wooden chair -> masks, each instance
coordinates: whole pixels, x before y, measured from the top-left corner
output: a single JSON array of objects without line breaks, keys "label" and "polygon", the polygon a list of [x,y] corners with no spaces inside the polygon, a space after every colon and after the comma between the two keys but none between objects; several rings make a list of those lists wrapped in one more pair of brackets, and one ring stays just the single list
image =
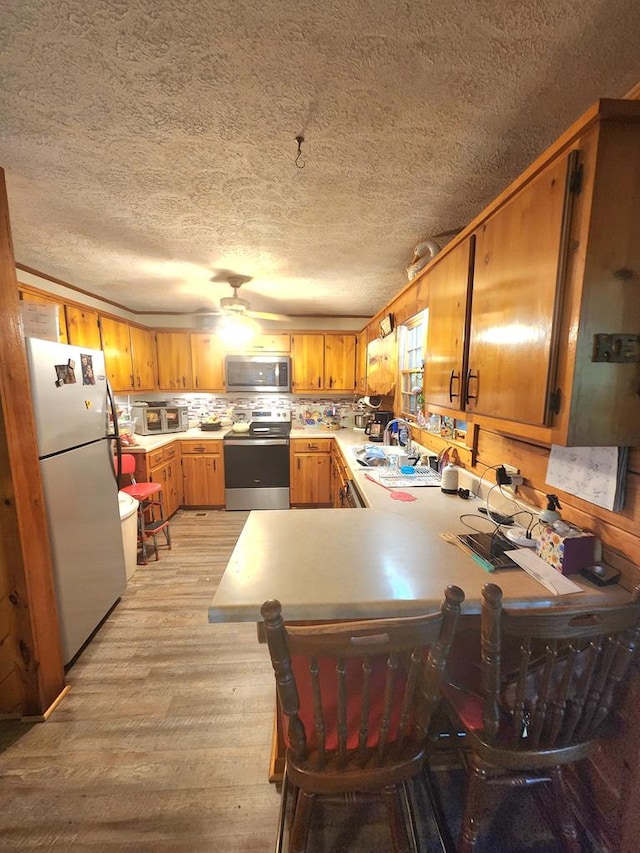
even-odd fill
[{"label": "wooden chair", "polygon": [[[583,851],[562,775],[563,766],[584,758],[595,748],[612,705],[615,689],[625,677],[640,639],[640,586],[626,604],[503,610],[501,588],[489,583],[483,589],[481,634],[476,652],[476,667],[465,648],[463,664],[466,674],[443,683],[444,706],[457,730],[465,734],[471,757],[465,756],[469,783],[458,846],[459,853],[472,851],[489,810],[488,793],[503,786],[523,787],[542,782],[551,782],[559,833],[565,849],[574,853]],[[455,648],[449,662],[452,675],[458,658]],[[512,658],[514,669],[505,664],[505,656]]]},{"label": "wooden chair", "polygon": [[[138,483],[135,479],[136,460],[134,454],[120,454],[120,466],[118,466],[118,456],[114,457],[120,490],[126,492],[139,502],[137,515],[138,531],[138,564],[147,565],[147,541],[151,539],[156,562],[159,558],[157,535],[162,532],[165,538],[166,546],[171,550],[171,538],[169,526],[169,520],[165,517],[162,485],[154,482],[144,482]],[[129,479],[129,485],[121,485],[123,475]]]},{"label": "wooden chair", "polygon": [[[289,848],[294,853],[306,852],[313,804],[318,795],[342,795],[369,792],[382,793],[387,809],[394,852],[417,849],[413,817],[405,783],[421,773],[425,756],[425,740],[433,711],[439,700],[439,679],[443,671],[464,596],[460,588],[448,586],[440,612],[424,616],[299,626],[285,625],[278,600],[266,601],[261,608],[268,645],[275,674],[279,704],[282,713],[286,755],[277,850],[282,848],[288,791],[294,790],[295,800]],[[403,808],[409,820],[409,828],[403,816]]]}]

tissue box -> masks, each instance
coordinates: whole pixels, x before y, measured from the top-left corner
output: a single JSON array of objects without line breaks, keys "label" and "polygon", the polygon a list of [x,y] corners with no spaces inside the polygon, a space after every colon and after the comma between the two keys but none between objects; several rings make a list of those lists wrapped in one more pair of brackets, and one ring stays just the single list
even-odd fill
[{"label": "tissue box", "polygon": [[586,567],[593,565],[595,561],[596,536],[562,522],[561,526],[555,527],[548,524],[542,527],[536,546],[538,556],[562,574],[568,574],[575,573]]}]

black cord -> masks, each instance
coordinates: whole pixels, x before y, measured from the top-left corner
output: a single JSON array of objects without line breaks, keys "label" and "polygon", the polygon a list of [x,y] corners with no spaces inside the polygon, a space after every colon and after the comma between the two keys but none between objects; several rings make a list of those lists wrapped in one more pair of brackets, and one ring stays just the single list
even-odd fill
[{"label": "black cord", "polygon": [[500,467],[502,467],[500,463],[492,466],[485,466],[477,486],[477,492],[473,491],[476,496],[481,498],[481,488],[482,482],[488,470],[494,470]]}]

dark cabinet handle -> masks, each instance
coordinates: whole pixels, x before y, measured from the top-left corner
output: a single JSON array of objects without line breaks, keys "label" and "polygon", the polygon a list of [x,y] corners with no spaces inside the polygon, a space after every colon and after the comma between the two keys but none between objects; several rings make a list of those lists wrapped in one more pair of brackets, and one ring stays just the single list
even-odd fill
[{"label": "dark cabinet handle", "polygon": [[318,377],[318,387],[320,390],[321,386],[321,377]]},{"label": "dark cabinet handle", "polygon": [[476,391],[475,395],[469,394],[470,388],[470,384],[473,379],[478,383],[479,377],[478,373],[474,373],[470,368],[467,373],[466,394],[466,403],[468,404],[470,400],[477,400],[478,387],[476,385]]},{"label": "dark cabinet handle", "polygon": [[460,376],[455,374],[455,370],[452,370],[450,375],[449,388],[449,402],[453,402],[453,399],[459,397],[459,393],[453,394],[453,385],[454,381],[460,381]]}]

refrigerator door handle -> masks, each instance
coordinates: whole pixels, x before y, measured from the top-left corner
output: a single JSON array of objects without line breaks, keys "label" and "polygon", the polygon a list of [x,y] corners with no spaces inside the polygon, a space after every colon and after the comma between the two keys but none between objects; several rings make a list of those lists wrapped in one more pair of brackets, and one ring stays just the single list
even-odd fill
[{"label": "refrigerator door handle", "polygon": [[107,380],[106,386],[107,398],[113,429],[113,433],[107,433],[107,438],[115,441],[115,461],[113,452],[110,453],[111,465],[115,482],[119,490],[119,476],[118,472],[122,470],[122,447],[119,433],[118,420],[115,400],[112,390]]}]

